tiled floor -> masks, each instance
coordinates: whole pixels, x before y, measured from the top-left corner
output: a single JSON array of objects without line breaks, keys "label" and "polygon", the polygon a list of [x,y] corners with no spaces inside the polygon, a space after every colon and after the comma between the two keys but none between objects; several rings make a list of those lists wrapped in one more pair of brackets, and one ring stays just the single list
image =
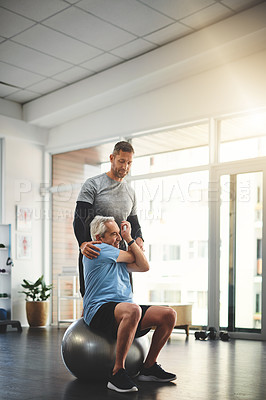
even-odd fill
[{"label": "tiled floor", "polygon": [[99,400],[113,399],[166,400],[182,399],[213,400],[262,400],[266,399],[266,342],[239,340],[233,340],[229,342],[215,341],[195,341],[193,333],[187,341],[185,334],[174,334],[170,344],[166,345],[160,355],[159,362],[168,370],[177,374],[178,378],[174,383],[162,384],[139,382],[139,392],[135,393],[121,394],[108,390],[103,383],[88,383],[80,382],[71,375],[62,362],[60,351],[62,337],[66,329],[51,327],[37,329],[24,328],[21,335],[14,330],[0,335],[0,400],[44,400],[67,400],[82,399]]}]

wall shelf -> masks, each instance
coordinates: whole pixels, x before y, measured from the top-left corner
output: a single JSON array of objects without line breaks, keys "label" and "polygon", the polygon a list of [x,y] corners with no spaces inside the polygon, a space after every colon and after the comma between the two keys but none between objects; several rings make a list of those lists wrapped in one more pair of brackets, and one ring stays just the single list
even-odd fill
[{"label": "wall shelf", "polygon": [[[57,309],[58,327],[59,327],[61,323],[70,323],[74,322],[77,318],[77,303],[81,301],[81,297],[77,290],[78,273],[62,273],[57,275]],[[62,318],[61,315],[62,301],[71,301],[73,309],[72,314],[73,318]],[[66,294],[62,292],[62,280],[68,280],[69,283],[72,287],[71,294],[67,295]],[[63,290],[65,291],[65,287]]]},{"label": "wall shelf", "polygon": [[11,250],[11,224],[0,224],[0,243],[6,247],[0,247],[0,270],[4,270],[7,272],[0,272],[0,308],[6,310],[7,314],[7,319],[10,320],[11,318],[11,283],[12,265],[7,265],[7,261],[10,256]]}]

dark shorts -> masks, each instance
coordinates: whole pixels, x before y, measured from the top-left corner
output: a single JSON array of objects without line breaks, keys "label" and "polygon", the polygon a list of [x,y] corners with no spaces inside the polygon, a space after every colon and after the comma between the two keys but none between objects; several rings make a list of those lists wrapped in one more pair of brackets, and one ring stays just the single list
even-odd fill
[{"label": "dark shorts", "polygon": [[[91,328],[97,332],[100,332],[109,337],[117,338],[117,330],[118,326],[114,316],[114,312],[116,305],[121,303],[115,302],[109,302],[102,305],[98,310],[92,319],[90,325]],[[140,327],[141,322],[147,310],[151,306],[140,305],[142,311],[142,315],[138,325],[135,337],[139,337],[143,336],[148,333],[150,329],[141,330]]]}]

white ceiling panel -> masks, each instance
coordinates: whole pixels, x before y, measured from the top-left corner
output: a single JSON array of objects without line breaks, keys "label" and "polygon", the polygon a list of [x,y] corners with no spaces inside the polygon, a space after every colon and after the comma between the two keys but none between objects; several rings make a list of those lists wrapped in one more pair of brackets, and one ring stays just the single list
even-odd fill
[{"label": "white ceiling panel", "polygon": [[67,69],[72,65],[65,62],[36,51],[29,48],[10,41],[0,44],[0,61],[4,61],[11,64],[42,75],[47,76],[58,73],[63,69]]},{"label": "white ceiling panel", "polygon": [[94,74],[94,72],[78,66],[76,66],[55,75],[53,77],[57,80],[64,82],[68,84],[75,82],[90,76],[90,75]]},{"label": "white ceiling panel", "polygon": [[151,7],[177,20],[179,20],[189,15],[193,14],[206,7],[216,2],[213,0],[162,0],[141,0],[145,3]]},{"label": "white ceiling panel", "polygon": [[162,45],[170,42],[188,34],[194,31],[190,28],[178,22],[176,22],[147,36],[146,34],[145,39],[146,39],[158,45]]},{"label": "white ceiling panel", "polygon": [[6,85],[0,83],[0,96],[3,97],[4,97],[8,95],[17,91],[17,89],[13,87]]},{"label": "white ceiling panel", "polygon": [[5,38],[9,38],[17,34],[34,25],[34,22],[27,19],[2,8],[0,8],[0,35]]},{"label": "white ceiling panel", "polygon": [[14,101],[20,103],[25,103],[35,99],[36,98],[41,96],[37,93],[32,92],[27,90],[20,90],[22,91],[18,91],[6,97],[6,99]]},{"label": "white ceiling panel", "polygon": [[231,16],[232,15],[232,11],[231,11],[226,7],[218,3],[215,4],[210,6],[202,10],[197,13],[190,16],[182,20],[183,23],[186,24],[195,29],[198,29],[209,24],[219,21],[222,18],[227,18]]},{"label": "white ceiling panel", "polygon": [[37,21],[41,21],[70,6],[69,4],[63,1],[59,0],[0,0],[0,5],[14,12],[22,15],[26,17]]},{"label": "white ceiling panel", "polygon": [[104,69],[109,68],[122,62],[123,62],[123,59],[112,54],[106,53],[104,53],[104,54],[97,57],[82,64],[82,66],[87,68],[92,71],[97,72]]},{"label": "white ceiling panel", "polygon": [[231,8],[232,10],[239,11],[247,7],[248,6],[253,6],[262,1],[258,0],[222,0],[221,3]]},{"label": "white ceiling panel", "polygon": [[49,79],[45,79],[35,84],[28,87],[27,88],[28,90],[39,93],[40,94],[46,94],[58,89],[64,86],[64,83],[62,82],[57,81],[53,79],[47,78]]},{"label": "white ceiling panel", "polygon": [[24,70],[8,64],[4,63],[0,61],[0,71],[1,81],[2,81],[6,83],[18,86],[20,88],[25,88],[25,87],[35,83],[42,80],[44,78],[43,77],[37,74]]},{"label": "white ceiling panel", "polygon": [[61,59],[70,62],[74,64],[78,64],[86,61],[102,53],[101,51],[87,44],[74,39],[61,33],[47,27],[41,25],[37,25],[17,36],[12,40],[37,50]]},{"label": "white ceiling panel", "polygon": [[130,59],[137,56],[149,51],[157,47],[157,46],[142,39],[137,39],[133,41],[112,51],[115,55],[122,57],[126,59]]},{"label": "white ceiling panel", "polygon": [[110,0],[82,0],[78,5],[78,6],[111,23],[137,35],[140,36],[148,34],[173,22],[173,20],[142,4],[134,0],[114,0],[110,2]]},{"label": "white ceiling panel", "polygon": [[135,36],[101,20],[77,8],[72,8],[66,10],[47,20],[46,20],[44,24],[68,35],[69,35],[103,50],[109,50],[126,43],[135,38]]},{"label": "white ceiling panel", "polygon": [[66,3],[73,4],[77,3],[81,0],[64,0]]}]

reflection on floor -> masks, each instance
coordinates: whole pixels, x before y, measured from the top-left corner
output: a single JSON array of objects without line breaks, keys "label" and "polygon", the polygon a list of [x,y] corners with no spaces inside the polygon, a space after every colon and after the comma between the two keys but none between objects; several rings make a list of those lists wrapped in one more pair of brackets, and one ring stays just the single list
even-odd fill
[{"label": "reflection on floor", "polygon": [[187,341],[185,334],[174,334],[170,343],[166,345],[161,353],[159,361],[165,369],[177,374],[178,378],[174,383],[162,384],[139,382],[139,392],[126,394],[120,394],[107,389],[104,384],[96,384],[79,382],[66,369],[62,361],[60,351],[61,341],[65,329],[52,327],[42,328],[43,329],[24,328],[21,334],[13,330],[0,335],[0,400],[88,400],[124,399],[155,400],[193,399],[216,400],[262,400],[266,399],[266,342],[239,340],[233,340],[229,342],[215,341],[195,341],[193,333]]}]

